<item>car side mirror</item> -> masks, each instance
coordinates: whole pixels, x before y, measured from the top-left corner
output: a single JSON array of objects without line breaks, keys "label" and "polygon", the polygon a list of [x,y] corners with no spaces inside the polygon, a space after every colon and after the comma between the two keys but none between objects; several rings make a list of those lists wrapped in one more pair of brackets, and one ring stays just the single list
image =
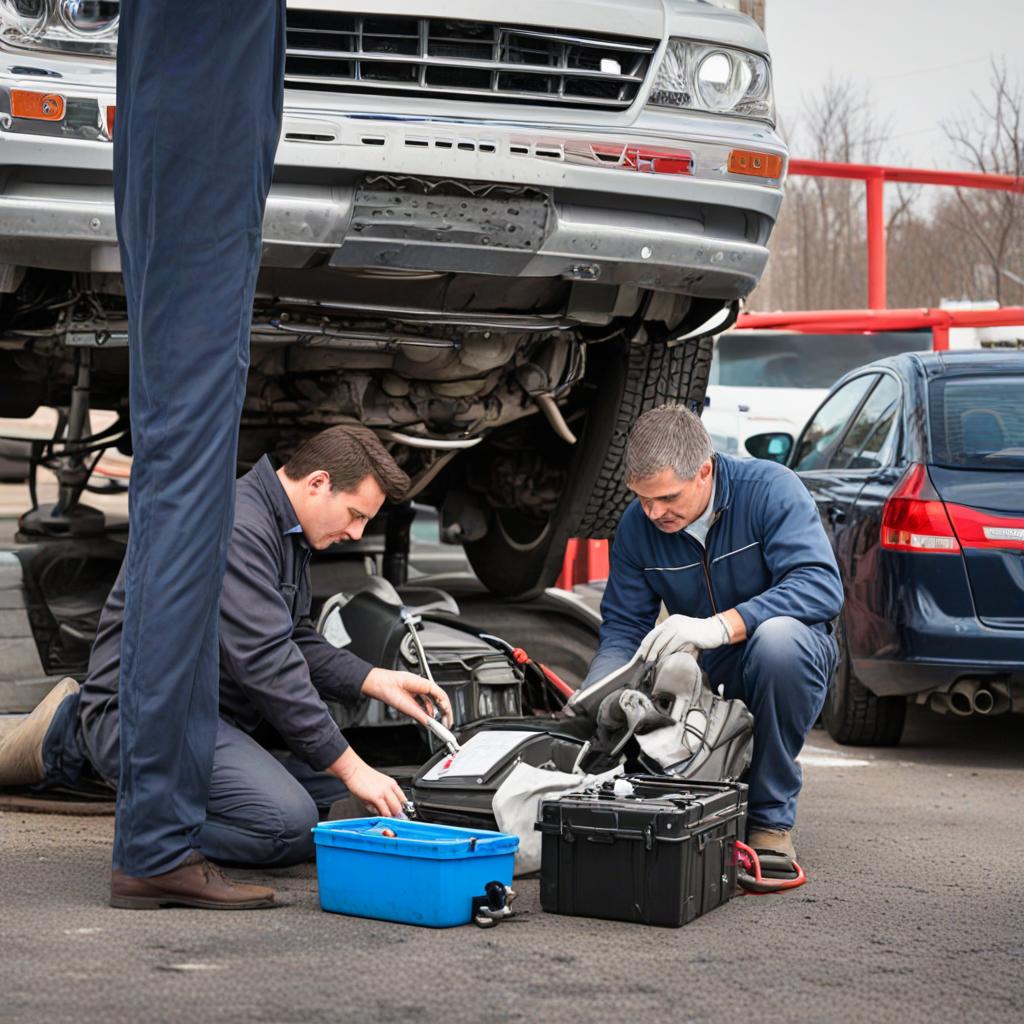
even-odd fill
[{"label": "car side mirror", "polygon": [[768,432],[754,435],[746,439],[745,446],[748,452],[756,458],[765,459],[785,464],[793,448],[794,442],[792,435],[785,433]]}]

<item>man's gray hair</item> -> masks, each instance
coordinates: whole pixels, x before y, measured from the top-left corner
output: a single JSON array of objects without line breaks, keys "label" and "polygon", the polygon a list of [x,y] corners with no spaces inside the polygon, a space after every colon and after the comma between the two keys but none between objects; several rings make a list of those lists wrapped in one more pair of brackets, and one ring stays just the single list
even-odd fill
[{"label": "man's gray hair", "polygon": [[671,468],[681,480],[690,480],[695,477],[701,465],[713,455],[713,446],[709,435],[699,417],[681,405],[664,405],[644,413],[635,423],[628,436],[624,459],[626,482],[645,480]]}]

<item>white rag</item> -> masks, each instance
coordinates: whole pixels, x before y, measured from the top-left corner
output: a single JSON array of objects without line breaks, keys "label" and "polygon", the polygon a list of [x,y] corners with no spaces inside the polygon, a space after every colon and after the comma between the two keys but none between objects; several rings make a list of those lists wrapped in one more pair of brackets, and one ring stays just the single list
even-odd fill
[{"label": "white rag", "polygon": [[622,764],[599,775],[581,775],[548,770],[520,763],[512,771],[495,793],[491,804],[500,831],[518,836],[520,841],[515,860],[514,875],[519,876],[539,870],[541,866],[542,834],[534,830],[541,799],[551,799],[597,785],[621,775],[624,770]]}]

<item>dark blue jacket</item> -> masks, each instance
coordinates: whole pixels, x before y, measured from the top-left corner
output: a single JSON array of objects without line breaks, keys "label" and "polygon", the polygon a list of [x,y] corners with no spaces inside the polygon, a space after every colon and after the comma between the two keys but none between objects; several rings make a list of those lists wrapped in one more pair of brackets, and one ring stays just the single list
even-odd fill
[{"label": "dark blue jacket", "polygon": [[[266,455],[236,485],[235,514],[220,602],[220,716],[249,733],[264,721],[272,725],[291,751],[318,771],[331,764],[349,747],[322,698],[353,704],[360,699],[361,685],[372,666],[348,651],[335,648],[318,633],[309,617],[312,597],[309,567],[311,551],[298,527],[297,517]],[[80,715],[92,758],[116,764],[117,756],[120,652],[125,598],[123,566],[102,613],[80,702]]]},{"label": "dark blue jacket", "polygon": [[664,533],[649,521],[636,499],[627,507],[618,526],[611,553],[611,570],[601,607],[603,620],[599,648],[586,678],[590,683],[629,660],[656,621],[662,602],[670,614],[704,617],[735,608],[744,620],[749,636],[769,617],[788,616],[821,628],[838,614],[843,604],[843,588],[836,561],[813,500],[794,472],[773,462],[716,455],[714,509],[705,548],[686,532]]}]

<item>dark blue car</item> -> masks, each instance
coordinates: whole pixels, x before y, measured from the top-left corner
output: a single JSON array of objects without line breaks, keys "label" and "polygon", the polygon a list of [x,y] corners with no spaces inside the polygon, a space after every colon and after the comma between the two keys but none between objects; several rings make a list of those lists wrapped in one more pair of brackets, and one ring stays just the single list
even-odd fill
[{"label": "dark blue car", "polygon": [[843,576],[847,601],[836,627],[842,657],[822,715],[828,731],[840,743],[882,745],[900,741],[908,699],[927,704],[936,711],[961,715],[1024,712],[1024,352],[975,352],[911,353],[880,360],[848,373],[832,389],[795,442],[788,434],[762,434],[747,440],[750,453],[784,462],[796,471],[816,501]]}]

